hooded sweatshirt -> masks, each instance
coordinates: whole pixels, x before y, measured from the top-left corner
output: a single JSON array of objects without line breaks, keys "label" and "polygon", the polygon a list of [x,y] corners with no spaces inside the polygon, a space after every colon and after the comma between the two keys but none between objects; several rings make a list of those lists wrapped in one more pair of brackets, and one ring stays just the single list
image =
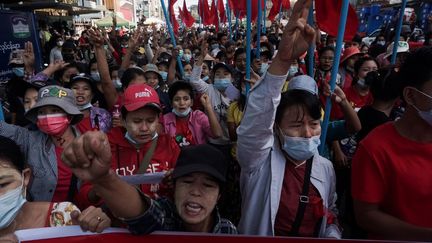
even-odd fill
[{"label": "hooded sweatshirt", "polygon": [[[108,134],[109,141],[111,146],[112,158],[112,162],[111,167],[117,174],[123,176],[137,174],[141,162],[151,145],[151,141],[143,145],[138,149],[124,137],[125,129],[117,127],[112,129]],[[174,168],[177,159],[180,152],[180,150],[175,140],[168,135],[164,134],[158,136],[157,145],[147,169],[146,173],[152,173],[166,171]],[[160,186],[160,184],[153,184],[151,185],[141,185],[142,192],[154,198],[157,198],[161,196],[167,196]]]}]

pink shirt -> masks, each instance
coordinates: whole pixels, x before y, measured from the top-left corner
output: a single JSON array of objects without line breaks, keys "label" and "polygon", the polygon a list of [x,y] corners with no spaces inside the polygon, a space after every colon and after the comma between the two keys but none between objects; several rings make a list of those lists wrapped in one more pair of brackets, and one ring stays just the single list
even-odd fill
[{"label": "pink shirt", "polygon": [[[210,126],[209,120],[206,114],[198,110],[195,110],[190,113],[189,117],[188,126],[193,135],[194,141],[198,144],[205,144],[208,138],[213,136]],[[176,115],[170,111],[170,113],[163,115],[163,123],[165,131],[168,134],[172,137],[176,137]]]}]

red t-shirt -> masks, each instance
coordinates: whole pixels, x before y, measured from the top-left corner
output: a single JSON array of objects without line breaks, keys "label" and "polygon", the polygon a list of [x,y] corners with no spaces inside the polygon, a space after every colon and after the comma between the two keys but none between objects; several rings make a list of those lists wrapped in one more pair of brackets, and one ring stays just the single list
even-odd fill
[{"label": "red t-shirt", "polygon": [[72,174],[71,170],[65,165],[61,159],[61,155],[63,151],[63,148],[59,147],[55,147],[57,162],[58,175],[57,184],[52,200],[52,202],[61,202],[68,201],[68,193],[70,185]]},{"label": "red t-shirt", "polygon": [[353,159],[352,164],[352,195],[355,200],[379,205],[380,210],[399,219],[414,225],[423,227],[432,228],[432,177],[430,172],[432,171],[432,143],[421,143],[410,140],[400,135],[392,122],[390,122],[378,127],[374,130],[361,142]]},{"label": "red t-shirt", "polygon": [[196,143],[194,140],[192,133],[189,128],[188,123],[189,123],[188,119],[182,119],[176,118],[176,134],[175,139],[177,143],[180,147],[183,147],[191,145],[195,145]]},{"label": "red t-shirt", "polygon": [[88,116],[89,117],[84,117],[76,126],[80,132],[82,134],[83,134],[88,131],[92,131],[93,129],[91,125],[90,117]]},{"label": "red t-shirt", "polygon": [[[279,207],[276,217],[274,227],[275,235],[280,236],[286,236],[290,233],[292,225],[295,219],[299,205],[299,197],[302,191],[306,168],[306,164],[295,168],[295,165],[288,161],[287,161],[285,166],[284,179],[283,181]],[[315,187],[310,182],[309,195],[309,203],[306,207],[301,225],[299,231],[299,235],[303,237],[313,237],[316,225],[319,222],[320,218],[324,216],[324,208],[322,199]]]},{"label": "red t-shirt", "polygon": [[346,98],[350,103],[355,110],[356,112],[361,108],[366,105],[368,105],[372,104],[373,100],[372,94],[369,91],[368,95],[364,96],[360,96],[360,94],[355,90],[354,86],[350,86],[349,88],[345,89],[344,90],[346,97]]}]

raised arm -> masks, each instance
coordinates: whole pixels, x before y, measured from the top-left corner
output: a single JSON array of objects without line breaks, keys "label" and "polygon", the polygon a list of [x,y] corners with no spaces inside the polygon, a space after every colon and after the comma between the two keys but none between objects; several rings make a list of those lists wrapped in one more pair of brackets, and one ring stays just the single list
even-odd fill
[{"label": "raised arm", "polygon": [[204,59],[208,52],[208,45],[205,40],[204,42],[203,40],[201,47],[201,53],[196,62],[193,68],[190,80],[190,83],[198,93],[208,93],[209,84],[202,80],[201,77],[202,70],[202,66]]},{"label": "raised arm", "polygon": [[212,105],[209,97],[207,94],[203,94],[200,99],[201,99],[202,106],[203,105],[208,117],[211,131],[211,134],[213,138],[219,138],[223,136],[223,131],[219,121],[218,120]]},{"label": "raised arm", "polygon": [[277,55],[270,66],[267,73],[263,76],[261,81],[256,84],[251,91],[248,100],[241,125],[237,128],[238,144],[238,150],[237,155],[242,169],[252,170],[260,166],[266,159],[274,143],[273,128],[277,106],[279,105],[282,87],[286,79],[289,68],[292,62],[308,49],[309,45],[315,42],[315,31],[311,26],[307,25],[307,17],[312,0],[300,0],[295,5],[289,22],[285,28],[282,38],[279,45],[279,50]]},{"label": "raised arm", "polygon": [[104,43],[104,38],[101,34],[100,31],[91,29],[88,32],[90,41],[91,41],[94,47],[98,70],[101,78],[102,88],[109,110],[113,108],[116,103],[118,99],[118,94],[114,85],[111,79],[108,65],[105,50],[103,47]]},{"label": "raised arm", "polygon": [[111,150],[107,136],[101,132],[88,132],[83,135],[75,139],[64,151],[62,157],[63,161],[70,167],[72,171],[79,179],[92,183],[96,194],[103,199],[106,204],[116,217],[125,218],[125,219],[134,218],[144,213],[149,208],[149,202],[142,199],[140,194],[136,188],[123,181],[116,175],[114,171],[110,170],[111,164]]}]

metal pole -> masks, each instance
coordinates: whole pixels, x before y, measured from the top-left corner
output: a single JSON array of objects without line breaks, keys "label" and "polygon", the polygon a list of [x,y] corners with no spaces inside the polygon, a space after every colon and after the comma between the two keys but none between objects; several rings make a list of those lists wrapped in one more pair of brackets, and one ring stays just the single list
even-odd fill
[{"label": "metal pole", "polygon": [[[168,28],[171,39],[171,42],[174,48],[176,47],[176,42],[174,33],[171,25],[169,16],[165,5],[164,0],[161,0],[161,3],[164,14],[166,20],[167,28]],[[177,56],[177,63],[182,77],[184,76],[184,72],[182,63],[181,62],[180,56]]]},{"label": "metal pole", "polygon": [[[314,43],[310,45],[308,51],[308,66],[307,71],[308,69],[308,75],[312,77],[314,76],[314,59],[315,47],[315,43]],[[313,4],[312,4],[309,11],[308,18],[308,24],[312,27],[314,23],[313,18],[314,13],[313,12],[314,9]]]},{"label": "metal pole", "polygon": [[[251,45],[250,47],[251,41],[251,21],[252,7],[251,0],[247,0],[247,24],[246,43],[246,79],[249,80],[250,80],[251,74],[251,69],[250,71],[251,65]],[[249,94],[250,86],[248,82],[246,82],[246,95],[248,95]]]},{"label": "metal pole", "polygon": [[263,22],[262,33],[265,34],[266,34],[266,15],[267,17],[266,13],[267,5],[267,0],[263,0],[264,2],[263,17]]},{"label": "metal pole", "polygon": [[279,0],[280,6],[279,10],[279,14],[278,18],[279,20],[279,24],[281,22],[282,14],[282,5],[281,0]]},{"label": "metal pole", "polygon": [[[344,36],[349,5],[349,0],[343,0],[338,29],[338,33],[337,37],[335,55],[334,61],[331,73],[330,85],[331,87],[331,92],[332,94],[336,86],[336,81],[338,69],[340,62],[341,53]],[[321,140],[321,144],[319,150],[321,155],[324,151],[328,127],[330,116],[332,102],[331,101],[331,97],[327,97],[325,109],[325,116],[322,125]]]},{"label": "metal pole", "polygon": [[259,60],[260,56],[260,41],[261,31],[262,13],[262,4],[261,6],[262,0],[258,0],[258,9],[257,26],[257,35],[256,52],[256,56]]},{"label": "metal pole", "polygon": [[391,58],[391,64],[393,64],[393,66],[396,62],[397,54],[397,50],[402,26],[404,17],[405,7],[406,9],[407,0],[403,0],[402,3],[401,7],[400,14],[397,27],[394,41],[393,50]]},{"label": "metal pole", "polygon": [[231,10],[229,6],[228,0],[226,2],[226,9],[228,20],[229,28],[229,32],[230,40],[232,40],[232,23],[231,14]]}]

